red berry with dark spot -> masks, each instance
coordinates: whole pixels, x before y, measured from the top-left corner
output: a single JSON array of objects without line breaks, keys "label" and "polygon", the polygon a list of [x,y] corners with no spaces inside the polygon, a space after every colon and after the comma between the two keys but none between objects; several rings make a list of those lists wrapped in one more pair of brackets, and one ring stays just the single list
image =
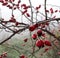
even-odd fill
[{"label": "red berry with dark spot", "polygon": [[44,47],[44,43],[43,40],[39,39],[36,41],[36,46],[40,48],[40,47]]},{"label": "red berry with dark spot", "polygon": [[51,46],[51,42],[49,40],[45,40],[44,43],[46,46]]},{"label": "red berry with dark spot", "polygon": [[39,29],[37,32],[37,35],[40,36],[42,35],[42,30]]},{"label": "red berry with dark spot", "polygon": [[37,34],[33,34],[32,37],[34,40],[37,38]]}]

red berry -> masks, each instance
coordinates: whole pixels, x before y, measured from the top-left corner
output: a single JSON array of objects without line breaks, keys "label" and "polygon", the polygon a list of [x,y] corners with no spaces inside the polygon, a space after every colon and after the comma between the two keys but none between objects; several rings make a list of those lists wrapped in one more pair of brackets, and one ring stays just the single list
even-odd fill
[{"label": "red berry", "polygon": [[47,52],[49,49],[50,48],[45,48],[45,51],[43,52]]},{"label": "red berry", "polygon": [[37,32],[37,35],[40,36],[42,35],[42,30],[39,29]]},{"label": "red berry", "polygon": [[24,42],[27,42],[28,39],[26,38],[25,37]]},{"label": "red berry", "polygon": [[38,39],[36,42],[36,46],[40,48],[40,47],[44,47],[44,43],[43,40]]},{"label": "red berry", "polygon": [[55,10],[55,12],[58,12],[58,10]]},{"label": "red berry", "polygon": [[24,10],[22,13],[23,16],[27,11],[28,10]]},{"label": "red berry", "polygon": [[15,25],[18,26],[19,22],[16,22]]},{"label": "red berry", "polygon": [[2,58],[2,56],[0,56],[0,58]]},{"label": "red berry", "polygon": [[45,33],[42,33],[42,37],[45,37]]},{"label": "red berry", "polygon": [[37,34],[33,34],[32,37],[34,39],[38,38],[37,37]]},{"label": "red berry", "polygon": [[45,11],[49,13],[49,10],[45,10]]},{"label": "red berry", "polygon": [[51,46],[51,42],[49,40],[45,40],[44,43],[46,46]]},{"label": "red berry", "polygon": [[9,21],[12,22],[16,22],[16,19],[12,17]]},{"label": "red berry", "polygon": [[3,3],[2,5],[4,6],[8,4],[9,3]]},{"label": "red berry", "polygon": [[33,25],[29,27],[30,32],[31,31],[33,31],[37,28]]},{"label": "red berry", "polygon": [[38,26],[37,22],[34,26],[37,28]]},{"label": "red berry", "polygon": [[26,4],[22,4],[21,7],[26,7]]},{"label": "red berry", "polygon": [[28,13],[26,13],[27,17],[30,17],[30,14]]},{"label": "red berry", "polygon": [[49,24],[47,21],[46,23],[47,27]]},{"label": "red berry", "polygon": [[53,8],[50,8],[50,12],[53,13]]},{"label": "red berry", "polygon": [[20,58],[25,58],[25,55],[22,54],[21,56],[20,54]]}]

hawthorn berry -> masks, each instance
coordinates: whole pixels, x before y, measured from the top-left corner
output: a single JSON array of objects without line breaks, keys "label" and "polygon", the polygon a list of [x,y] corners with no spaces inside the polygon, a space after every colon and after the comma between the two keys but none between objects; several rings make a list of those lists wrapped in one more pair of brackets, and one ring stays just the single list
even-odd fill
[{"label": "hawthorn berry", "polygon": [[45,37],[45,33],[42,33],[42,37]]},{"label": "hawthorn berry", "polygon": [[23,16],[27,11],[28,10],[24,10],[22,13]]},{"label": "hawthorn berry", "polygon": [[47,27],[49,24],[47,21],[46,23]]},{"label": "hawthorn berry", "polygon": [[42,30],[39,29],[37,32],[37,35],[40,36],[42,35]]},{"label": "hawthorn berry", "polygon": [[53,13],[54,13],[53,8],[50,8],[50,12]]},{"label": "hawthorn berry", "polygon": [[46,46],[51,46],[51,42],[49,40],[45,40],[44,43]]},{"label": "hawthorn berry", "polygon": [[9,21],[10,22],[16,22],[16,19],[12,17]]},{"label": "hawthorn berry", "polygon": [[36,41],[36,46],[40,48],[43,47],[44,47],[44,43],[43,40],[39,39]]},{"label": "hawthorn berry", "polygon": [[26,4],[22,4],[21,7],[26,7]]},{"label": "hawthorn berry", "polygon": [[29,29],[30,31],[34,31],[36,28],[36,26],[34,25],[30,26]]},{"label": "hawthorn berry", "polygon": [[27,42],[28,39],[26,38],[25,37],[24,42]]},{"label": "hawthorn berry", "polygon": [[34,40],[37,38],[37,34],[33,34],[32,37]]},{"label": "hawthorn berry", "polygon": [[19,22],[16,22],[15,25],[18,26]]},{"label": "hawthorn berry", "polygon": [[37,22],[36,24],[33,25],[37,28],[38,26]]},{"label": "hawthorn berry", "polygon": [[25,58],[25,55],[22,54],[21,56],[20,54],[20,58]]},{"label": "hawthorn berry", "polygon": [[0,56],[0,58],[2,58],[2,56]]},{"label": "hawthorn berry", "polygon": [[49,10],[46,10],[44,11],[49,13]]},{"label": "hawthorn berry", "polygon": [[59,11],[57,10],[55,10],[55,13]]},{"label": "hawthorn berry", "polygon": [[2,5],[4,6],[8,4],[9,3],[3,3]]},{"label": "hawthorn berry", "polygon": [[28,13],[26,13],[27,17],[30,17],[30,14]]}]

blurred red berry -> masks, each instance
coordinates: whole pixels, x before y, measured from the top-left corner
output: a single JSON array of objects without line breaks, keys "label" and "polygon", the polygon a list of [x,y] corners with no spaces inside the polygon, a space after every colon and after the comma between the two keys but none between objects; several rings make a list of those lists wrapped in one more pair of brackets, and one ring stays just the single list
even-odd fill
[{"label": "blurred red berry", "polygon": [[45,37],[45,33],[42,33],[42,37]]},{"label": "blurred red berry", "polygon": [[42,35],[42,30],[39,29],[37,32],[37,35],[40,36]]},{"label": "blurred red berry", "polygon": [[30,14],[28,13],[26,13],[27,17],[30,17]]},{"label": "blurred red berry", "polygon": [[55,10],[55,12],[58,12],[58,10]]},{"label": "blurred red berry", "polygon": [[39,10],[37,9],[41,8],[41,6],[40,4],[37,8],[36,6],[36,10]]},{"label": "blurred red berry", "polygon": [[26,38],[25,37],[24,42],[27,42],[28,39]]},{"label": "blurred red berry", "polygon": [[16,22],[16,19],[12,17],[11,18],[9,21],[12,22]]},{"label": "blurred red berry", "polygon": [[51,46],[51,42],[49,40],[45,40],[44,43],[46,46]]},{"label": "blurred red berry", "polygon": [[9,0],[9,2],[14,2],[16,0]]},{"label": "blurred red berry", "polygon": [[20,54],[20,58],[25,58],[25,55],[22,54],[21,56]]},{"label": "blurred red berry", "polygon": [[33,25],[37,28],[38,26],[37,22],[36,24]]},{"label": "blurred red berry", "polygon": [[45,11],[49,13],[49,10],[45,10]]},{"label": "blurred red berry", "polygon": [[4,6],[8,4],[9,3],[3,3],[2,5]]},{"label": "blurred red berry", "polygon": [[31,7],[29,6],[27,6],[22,9],[27,9]]},{"label": "blurred red berry", "polygon": [[22,15],[26,13],[27,11],[28,10],[24,10],[22,13]]},{"label": "blurred red berry", "polygon": [[47,21],[46,23],[47,27],[49,24]]},{"label": "blurred red berry", "polygon": [[29,29],[30,31],[34,31],[36,28],[36,26],[34,25],[30,26]]},{"label": "blurred red berry", "polygon": [[19,23],[17,22],[15,24],[17,27]]},{"label": "blurred red berry", "polygon": [[44,43],[43,40],[38,39],[36,42],[36,46],[40,48],[40,47],[44,47]]},{"label": "blurred red berry", "polygon": [[3,58],[1,55],[0,58]]},{"label": "blurred red berry", "polygon": [[50,12],[53,13],[54,13],[53,10],[53,8],[50,8]]},{"label": "blurred red berry", "polygon": [[26,4],[23,4],[20,6],[25,8],[26,6]]},{"label": "blurred red berry", "polygon": [[32,37],[34,40],[37,38],[37,34],[33,34]]}]

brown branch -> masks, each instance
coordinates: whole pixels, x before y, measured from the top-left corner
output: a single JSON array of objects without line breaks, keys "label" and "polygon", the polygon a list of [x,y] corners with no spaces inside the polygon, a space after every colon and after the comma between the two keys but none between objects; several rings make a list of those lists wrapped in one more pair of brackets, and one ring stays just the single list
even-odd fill
[{"label": "brown branch", "polygon": [[[12,38],[14,35],[21,31],[22,32],[30,27],[28,26],[30,25],[26,25],[23,29],[20,29],[12,34],[9,38],[6,39],[1,42],[0,41],[0,45]],[[46,20],[37,22],[37,24],[42,24],[48,22],[53,21],[57,20],[55,21],[60,20],[60,18],[54,18],[56,19],[52,19],[48,20],[50,19]],[[47,33],[51,34],[54,38],[57,38],[57,37],[49,32]],[[46,32],[47,32],[47,31],[46,30]],[[60,38],[58,38],[58,39],[59,39]]]},{"label": "brown branch", "polygon": [[10,39],[17,33],[21,31],[21,32],[25,30],[26,28],[27,30],[28,25],[22,29],[19,30],[15,32],[10,36],[6,39],[1,42],[0,41],[0,45],[4,43]]}]

